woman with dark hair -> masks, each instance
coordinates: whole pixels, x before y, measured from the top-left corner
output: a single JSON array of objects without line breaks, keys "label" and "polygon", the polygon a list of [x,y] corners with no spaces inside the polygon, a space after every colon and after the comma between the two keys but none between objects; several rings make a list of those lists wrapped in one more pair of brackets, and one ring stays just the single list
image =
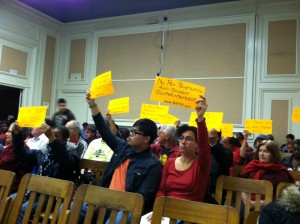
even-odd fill
[{"label": "woman with dark hair", "polygon": [[[281,182],[288,182],[292,183],[294,182],[293,178],[288,171],[284,166],[279,163],[281,158],[280,154],[280,150],[274,142],[270,140],[264,140],[258,145],[258,149],[255,153],[254,158],[244,169],[241,177],[252,179],[262,180],[266,180],[270,181],[273,185],[273,195],[275,200],[277,185]],[[255,198],[252,198],[253,206],[255,202]]]},{"label": "woman with dark hair", "polygon": [[[176,134],[179,142],[179,147],[181,155],[178,157],[168,159],[164,167],[160,184],[156,197],[165,196],[181,199],[204,202],[205,196],[207,190],[209,173],[211,162],[210,147],[207,129],[204,116],[207,106],[206,99],[202,97],[196,101],[197,103],[196,110],[197,116],[197,120],[196,120],[198,128],[191,126],[184,125],[178,127]],[[146,218],[148,222],[152,219],[152,214],[148,214]]]}]

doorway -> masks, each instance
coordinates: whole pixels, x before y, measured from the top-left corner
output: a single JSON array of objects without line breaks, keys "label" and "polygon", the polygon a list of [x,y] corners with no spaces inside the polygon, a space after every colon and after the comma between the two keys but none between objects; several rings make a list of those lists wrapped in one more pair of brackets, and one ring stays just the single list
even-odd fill
[{"label": "doorway", "polygon": [[0,100],[0,120],[7,120],[7,119],[9,115],[13,115],[15,120],[17,119],[19,106],[21,101],[20,100],[22,94],[22,90],[20,89],[7,86],[0,85],[0,95],[2,100]]}]

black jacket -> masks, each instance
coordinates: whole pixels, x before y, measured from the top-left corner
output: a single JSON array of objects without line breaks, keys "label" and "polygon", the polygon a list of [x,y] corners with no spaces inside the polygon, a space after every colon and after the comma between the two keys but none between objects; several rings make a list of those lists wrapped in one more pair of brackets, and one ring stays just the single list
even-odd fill
[{"label": "black jacket", "polygon": [[299,188],[294,185],[293,185],[284,189],[279,200],[278,201],[274,201],[265,206],[262,210],[261,213],[259,220],[259,224],[299,224],[300,222],[300,192]]}]

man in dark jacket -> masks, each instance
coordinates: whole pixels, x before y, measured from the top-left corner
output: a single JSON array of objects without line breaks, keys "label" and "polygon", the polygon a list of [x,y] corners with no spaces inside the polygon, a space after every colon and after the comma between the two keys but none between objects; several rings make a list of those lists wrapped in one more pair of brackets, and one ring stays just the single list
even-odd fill
[{"label": "man in dark jacket", "polygon": [[111,132],[99,110],[95,100],[90,98],[90,94],[87,92],[86,100],[91,110],[95,124],[99,132],[103,139],[114,152],[106,170],[102,177],[100,185],[111,189],[127,191],[141,194],[144,199],[144,213],[152,211],[156,192],[159,186],[162,172],[162,166],[160,162],[150,149],[150,144],[154,141],[157,136],[157,126],[152,120],[146,119],[141,119],[135,122],[130,132],[130,136],[128,137],[127,141],[121,138],[119,138]]},{"label": "man in dark jacket", "polygon": [[54,114],[52,119],[53,123],[54,126],[61,125],[66,125],[66,123],[72,120],[76,120],[74,114],[68,109],[67,108],[67,101],[65,99],[61,98],[58,101],[57,105],[59,109],[59,111]]}]

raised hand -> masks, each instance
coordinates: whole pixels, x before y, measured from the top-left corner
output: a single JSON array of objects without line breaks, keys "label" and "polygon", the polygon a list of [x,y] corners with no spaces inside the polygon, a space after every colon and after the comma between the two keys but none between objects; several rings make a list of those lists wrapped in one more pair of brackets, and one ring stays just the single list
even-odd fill
[{"label": "raised hand", "polygon": [[206,102],[206,98],[202,96],[200,96],[200,99],[196,100],[197,105],[195,109],[196,109],[196,111],[198,118],[198,122],[200,122],[204,120],[204,115],[206,111],[208,106]]},{"label": "raised hand", "polygon": [[86,101],[90,107],[95,105],[96,103],[95,104],[95,99],[92,99],[90,93],[90,92],[88,89],[86,92]]},{"label": "raised hand", "polygon": [[49,143],[51,143],[55,140],[55,136],[53,134],[51,127],[45,123],[44,122],[40,128],[44,134],[48,137],[49,141]]}]

